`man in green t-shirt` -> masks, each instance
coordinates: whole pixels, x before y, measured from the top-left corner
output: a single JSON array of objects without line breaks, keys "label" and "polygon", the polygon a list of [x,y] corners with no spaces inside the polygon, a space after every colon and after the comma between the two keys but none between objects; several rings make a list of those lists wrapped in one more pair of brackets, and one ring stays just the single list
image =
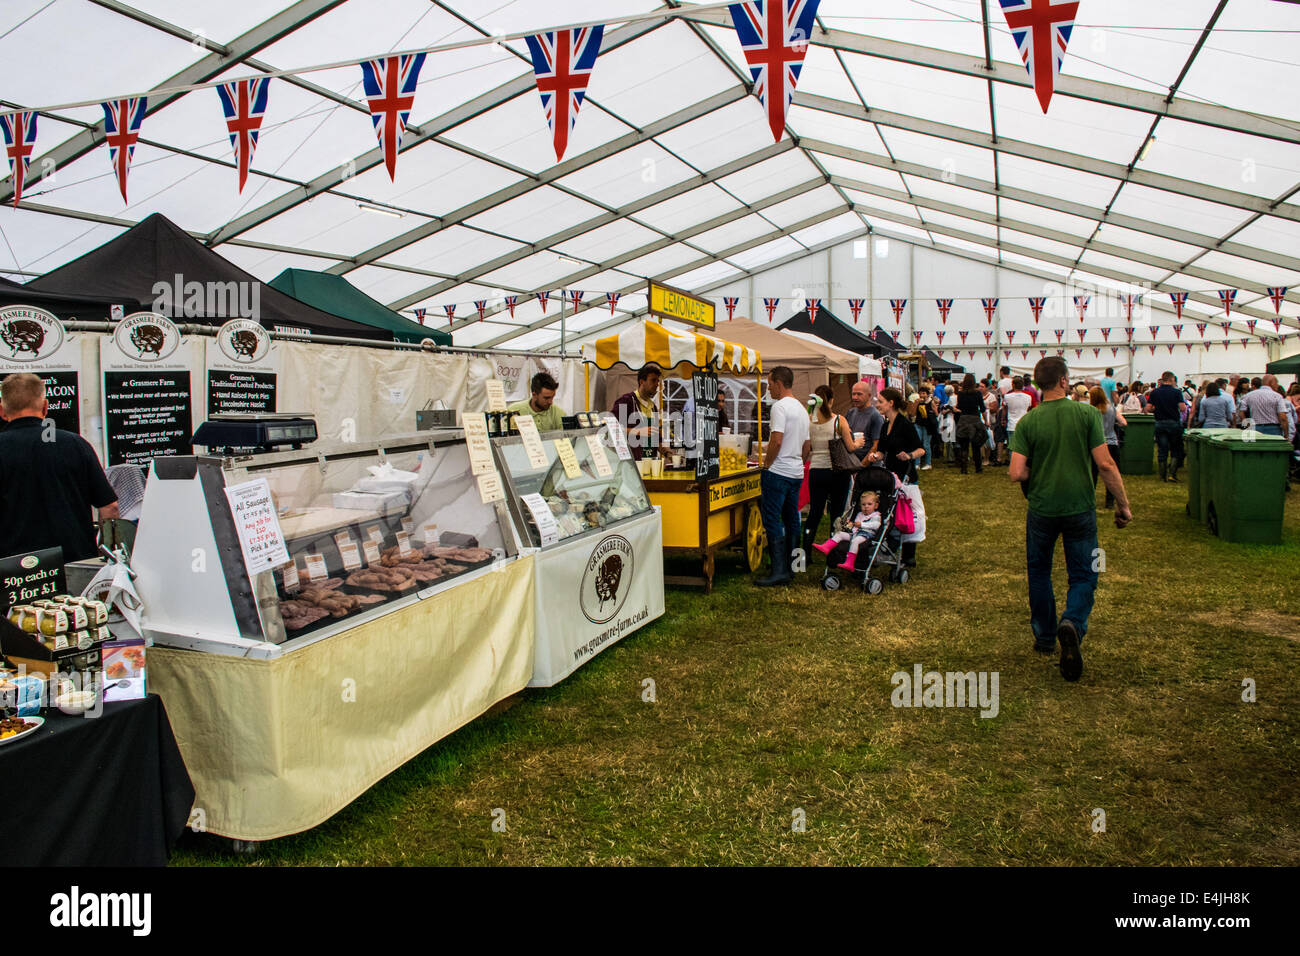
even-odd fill
[{"label": "man in green t-shirt", "polygon": [[[1059,638],[1061,646],[1060,672],[1067,681],[1077,681],[1082,671],[1081,643],[1093,605],[1099,570],[1095,488],[1092,476],[1092,462],[1115,500],[1115,524],[1122,529],[1133,517],[1120,473],[1108,451],[1100,414],[1091,404],[1068,401],[1068,370],[1063,358],[1052,356],[1039,361],[1033,374],[1042,394],[1042,402],[1021,417],[1013,434],[1009,478],[1021,483],[1028,501],[1026,540],[1029,601],[1036,651],[1051,655]],[[1065,611],[1058,623],[1051,576],[1056,538],[1063,537],[1069,584]]]},{"label": "man in green t-shirt", "polygon": [[563,428],[562,419],[566,416],[561,408],[554,404],[554,397],[558,388],[558,383],[549,373],[542,371],[533,376],[530,383],[531,389],[531,398],[507,406],[506,411],[511,414],[527,414],[535,419],[539,432],[557,431]]}]

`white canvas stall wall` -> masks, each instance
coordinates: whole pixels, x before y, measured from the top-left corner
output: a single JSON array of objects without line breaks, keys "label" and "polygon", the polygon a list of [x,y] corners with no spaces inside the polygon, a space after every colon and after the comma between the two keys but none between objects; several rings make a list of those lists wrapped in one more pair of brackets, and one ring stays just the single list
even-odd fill
[{"label": "white canvas stall wall", "polygon": [[538,373],[545,370],[559,382],[554,402],[568,414],[582,409],[582,372],[580,359],[498,354],[472,357],[469,363],[467,384],[468,402],[467,408],[478,410],[488,407],[484,382],[494,377],[504,382],[507,404],[529,398],[531,378]]},{"label": "white canvas stall wall", "polygon": [[[805,298],[818,298],[845,323],[853,324],[848,298],[873,299],[863,311],[857,327],[866,333],[877,324],[909,347],[914,346],[913,331],[922,331],[922,345],[982,377],[1002,364],[1032,369],[1042,349],[1052,356],[1059,348],[1073,372],[1094,377],[1108,366],[1116,368],[1116,379],[1150,381],[1166,370],[1194,379],[1234,373],[1259,375],[1271,359],[1294,351],[1293,339],[1272,354],[1258,339],[1243,347],[1240,341],[1249,334],[1241,323],[1233,327],[1226,350],[1221,327],[1222,309],[1210,315],[1206,306],[1188,304],[1180,336],[1174,336],[1175,315],[1170,309],[1135,307],[1133,315],[1135,349],[1130,359],[1124,327],[1127,322],[1118,291],[1077,287],[1061,279],[1055,281],[893,239],[874,237],[846,242],[701,293],[720,304],[724,296],[740,297],[737,313],[765,323],[764,297],[780,298],[772,325],[776,326],[803,309]],[[1015,334],[1011,346],[988,358],[984,330]],[[1071,297],[1076,294],[1091,295],[1086,322],[1081,326]],[[942,323],[935,301],[939,297],[956,299],[947,324]],[[988,324],[980,298],[1000,299],[994,325]],[[1035,325],[1028,297],[1047,297],[1041,320]],[[902,322],[896,326],[889,299],[908,299]],[[1151,292],[1148,298],[1162,307],[1170,303],[1166,292]],[[726,338],[726,313],[721,311],[716,334]],[[1203,340],[1195,327],[1198,321],[1210,321]],[[1154,344],[1148,326],[1152,325],[1161,327]],[[1111,327],[1110,341],[1104,341],[1100,328]],[[1076,332],[1085,328],[1087,341],[1081,345]],[[1030,330],[1038,330],[1038,343],[1031,342]],[[1271,314],[1271,304],[1265,299],[1260,307]],[[1059,344],[1054,329],[1066,330]],[[1261,321],[1260,328],[1271,332],[1272,324]],[[942,345],[936,339],[939,330],[946,332]],[[961,343],[960,330],[968,331],[966,344]]]}]

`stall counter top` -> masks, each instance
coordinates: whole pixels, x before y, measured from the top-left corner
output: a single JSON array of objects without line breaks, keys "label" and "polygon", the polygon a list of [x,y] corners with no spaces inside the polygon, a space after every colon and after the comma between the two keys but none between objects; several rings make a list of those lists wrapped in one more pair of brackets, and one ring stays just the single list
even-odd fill
[{"label": "stall counter top", "polygon": [[745,469],[721,473],[717,478],[711,479],[706,478],[700,479],[692,472],[688,471],[676,472],[665,472],[662,476],[651,478],[642,478],[647,491],[674,491],[683,490],[683,486],[696,484],[705,486],[713,482],[727,481],[746,476],[761,473],[761,467],[755,465]]}]

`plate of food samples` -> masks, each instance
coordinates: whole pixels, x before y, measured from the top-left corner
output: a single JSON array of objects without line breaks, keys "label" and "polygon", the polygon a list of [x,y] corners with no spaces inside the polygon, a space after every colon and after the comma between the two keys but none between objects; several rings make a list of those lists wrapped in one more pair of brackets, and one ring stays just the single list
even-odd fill
[{"label": "plate of food samples", "polygon": [[45,722],[43,717],[37,716],[11,717],[0,719],[0,745],[6,744],[29,735],[40,728]]}]

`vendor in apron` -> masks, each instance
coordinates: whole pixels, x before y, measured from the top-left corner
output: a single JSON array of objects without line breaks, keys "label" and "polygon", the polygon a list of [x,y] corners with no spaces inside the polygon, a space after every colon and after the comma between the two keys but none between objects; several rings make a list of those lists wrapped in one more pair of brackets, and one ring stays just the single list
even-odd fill
[{"label": "vendor in apron", "polygon": [[655,401],[661,380],[661,370],[655,365],[645,365],[637,372],[637,388],[619,397],[612,405],[611,412],[625,429],[631,453],[636,460],[641,459],[646,448],[658,448],[660,441],[660,429]]}]

